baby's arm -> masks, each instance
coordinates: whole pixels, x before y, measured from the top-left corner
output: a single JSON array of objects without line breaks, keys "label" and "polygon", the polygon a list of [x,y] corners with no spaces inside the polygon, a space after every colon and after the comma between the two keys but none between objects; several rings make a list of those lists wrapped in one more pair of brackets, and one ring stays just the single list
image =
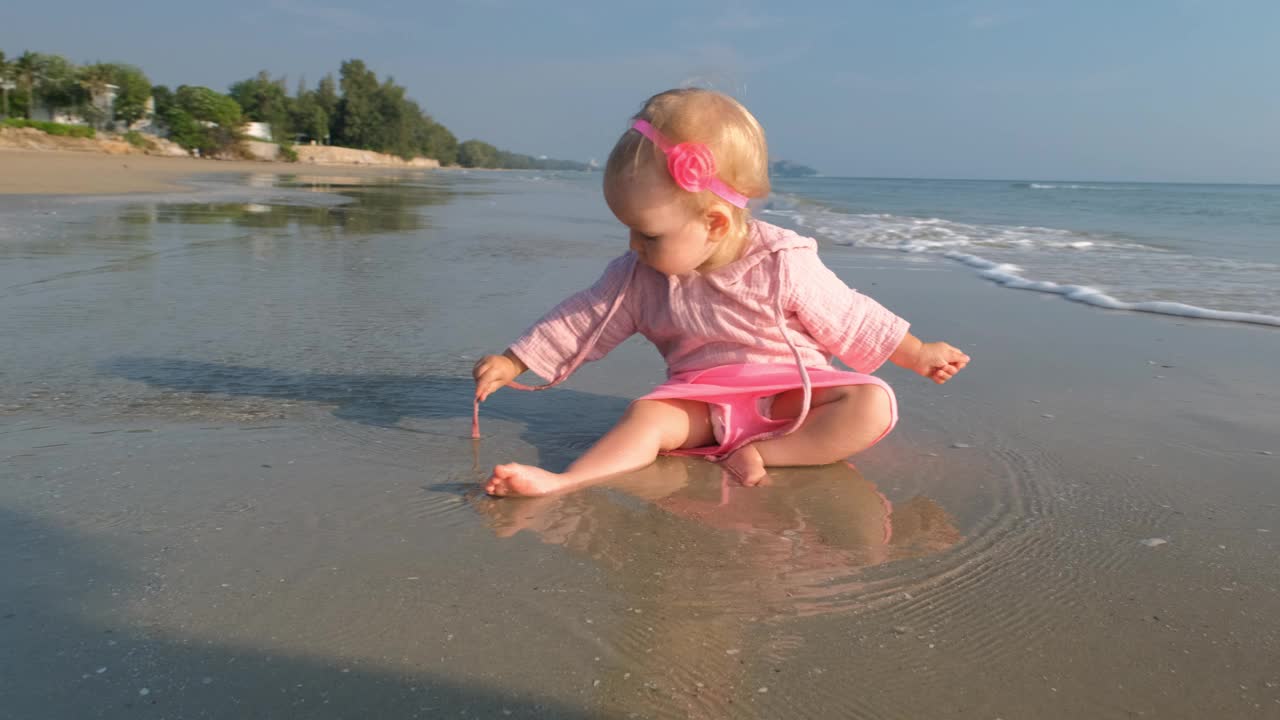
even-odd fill
[{"label": "baby's arm", "polygon": [[966,366],[971,359],[968,355],[945,342],[937,342],[925,343],[908,332],[890,358],[890,362],[913,371],[940,384],[944,383]]},{"label": "baby's arm", "polygon": [[[494,391],[508,384],[527,369],[550,381],[565,371],[606,314],[629,276],[631,261],[628,253],[612,261],[594,285],[565,299],[535,323],[501,355],[486,355],[472,368],[476,383],[476,397],[482,401]],[[584,359],[588,362],[599,359],[637,331],[632,309],[635,292],[629,292],[592,349]]]},{"label": "baby's arm", "polygon": [[887,360],[941,383],[946,382],[969,362],[969,357],[945,342],[924,343],[908,332],[909,324],[871,298],[852,289],[822,263],[816,252],[802,250],[788,254],[789,306],[823,348],[835,355],[857,372],[871,373]]}]

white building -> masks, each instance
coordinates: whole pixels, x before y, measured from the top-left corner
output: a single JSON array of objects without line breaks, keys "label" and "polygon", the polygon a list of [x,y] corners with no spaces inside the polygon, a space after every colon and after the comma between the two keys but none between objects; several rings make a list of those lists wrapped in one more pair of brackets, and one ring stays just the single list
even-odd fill
[{"label": "white building", "polygon": [[[87,120],[70,109],[64,108],[51,108],[42,103],[38,102],[30,110],[30,119],[39,121],[43,121],[74,125],[88,125]],[[94,93],[91,99],[91,104],[101,115],[105,123],[110,123],[114,113],[114,101],[119,89],[117,85],[107,84],[103,90]]]},{"label": "white building", "polygon": [[[148,97],[142,118],[127,126],[114,120],[115,111],[114,104],[120,87],[108,83],[101,91],[94,93],[91,103],[102,119],[98,126],[105,129],[120,131],[132,130],[145,133],[158,134],[159,130],[155,123],[154,114],[155,105],[153,97]],[[88,120],[71,109],[61,108],[51,108],[38,102],[35,107],[31,109],[30,116],[32,120],[52,122],[71,125],[89,125]]]},{"label": "white building", "polygon": [[270,123],[252,121],[244,124],[241,128],[241,132],[245,135],[250,138],[269,142],[273,140]]}]

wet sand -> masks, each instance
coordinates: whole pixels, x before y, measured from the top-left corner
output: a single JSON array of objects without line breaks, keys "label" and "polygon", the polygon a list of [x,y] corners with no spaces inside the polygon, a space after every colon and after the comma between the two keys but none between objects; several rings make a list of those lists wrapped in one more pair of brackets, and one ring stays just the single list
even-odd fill
[{"label": "wet sand", "polygon": [[983,718],[1276,717],[1280,712],[1280,566],[1280,387],[1273,376],[1280,337],[1273,329],[1108,312],[986,284],[959,267],[829,246],[822,254],[839,275],[914,322],[915,333],[964,346],[975,364],[942,389],[892,367],[881,372],[898,392],[903,418],[894,433],[851,465],[781,470],[769,489],[726,486],[712,465],[672,458],[594,490],[540,501],[489,500],[475,489],[491,464],[511,459],[564,465],[662,375],[656,352],[634,339],[551,393],[499,392],[481,411],[482,441],[469,440],[471,362],[502,345],[570,288],[587,285],[624,242],[590,181],[571,176],[434,174],[389,187],[360,179],[257,190],[257,200],[205,187],[202,195],[101,202],[51,198],[0,201],[0,336],[22,340],[0,346],[0,674],[0,717],[934,717]]}]

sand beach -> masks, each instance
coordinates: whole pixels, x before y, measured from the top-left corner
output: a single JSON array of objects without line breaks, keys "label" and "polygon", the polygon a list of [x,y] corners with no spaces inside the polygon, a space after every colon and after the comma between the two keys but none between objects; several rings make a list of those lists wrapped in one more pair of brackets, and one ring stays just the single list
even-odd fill
[{"label": "sand beach", "polygon": [[320,176],[391,176],[407,170],[402,168],[349,164],[325,164],[254,161],[232,161],[133,154],[112,155],[99,152],[6,149],[0,147],[0,195],[121,194],[147,192],[170,192],[185,189],[181,179],[197,175],[262,173],[271,174],[304,174]]},{"label": "sand beach", "polygon": [[85,154],[0,152],[0,535],[0,718],[304,717],[649,718],[1280,718],[1280,410],[1280,332],[1271,327],[1112,311],[996,286],[963,267],[905,254],[822,243],[822,258],[839,276],[911,321],[916,335],[962,346],[974,364],[944,388],[891,366],[878,372],[897,391],[902,420],[889,438],[848,464],[779,470],[769,488],[740,489],[703,461],[672,458],[582,493],[536,500],[487,499],[477,487],[493,463],[510,460],[563,466],[664,375],[658,354],[635,338],[549,393],[498,392],[481,410],[482,440],[470,440],[471,363],[503,346],[569,291],[589,284],[626,243],[590,175],[305,167]]}]

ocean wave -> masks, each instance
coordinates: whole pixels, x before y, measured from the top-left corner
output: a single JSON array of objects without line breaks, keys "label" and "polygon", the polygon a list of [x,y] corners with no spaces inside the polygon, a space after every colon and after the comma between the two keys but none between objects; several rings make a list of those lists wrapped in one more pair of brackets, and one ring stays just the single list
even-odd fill
[{"label": "ocean wave", "polygon": [[[1096,307],[1280,327],[1280,295],[1274,289],[1280,276],[1280,266],[1225,258],[1194,256],[1142,243],[1122,236],[1034,226],[990,225],[960,222],[934,217],[915,217],[886,214],[847,214],[802,198],[771,204],[776,220],[838,245],[864,249],[899,252],[964,263],[1005,287],[1049,293]],[[1032,267],[1031,276],[1055,277],[1059,282],[1029,279],[1023,264]]]},{"label": "ocean wave", "polygon": [[1005,287],[1059,295],[1069,300],[1107,309],[1133,311],[1184,317],[1266,325],[1280,327],[1280,316],[1258,313],[1216,310],[1178,302],[1158,301],[1125,302],[1092,287],[1026,279],[1021,275],[1022,269],[1014,264],[994,262],[976,255],[952,251],[943,256],[977,269],[978,274]]},{"label": "ocean wave", "polygon": [[1139,244],[1094,234],[1045,227],[980,225],[935,218],[919,218],[880,214],[843,214],[817,207],[771,212],[810,228],[839,245],[910,252],[923,252],[962,248],[1001,248],[1025,250],[1053,250],[1086,251],[1106,248],[1151,251],[1156,250]]},{"label": "ocean wave", "polygon": [[1068,183],[1046,183],[1024,182],[1011,183],[1011,187],[1022,189],[1045,190],[1127,190],[1132,188],[1128,186],[1095,185]]}]

